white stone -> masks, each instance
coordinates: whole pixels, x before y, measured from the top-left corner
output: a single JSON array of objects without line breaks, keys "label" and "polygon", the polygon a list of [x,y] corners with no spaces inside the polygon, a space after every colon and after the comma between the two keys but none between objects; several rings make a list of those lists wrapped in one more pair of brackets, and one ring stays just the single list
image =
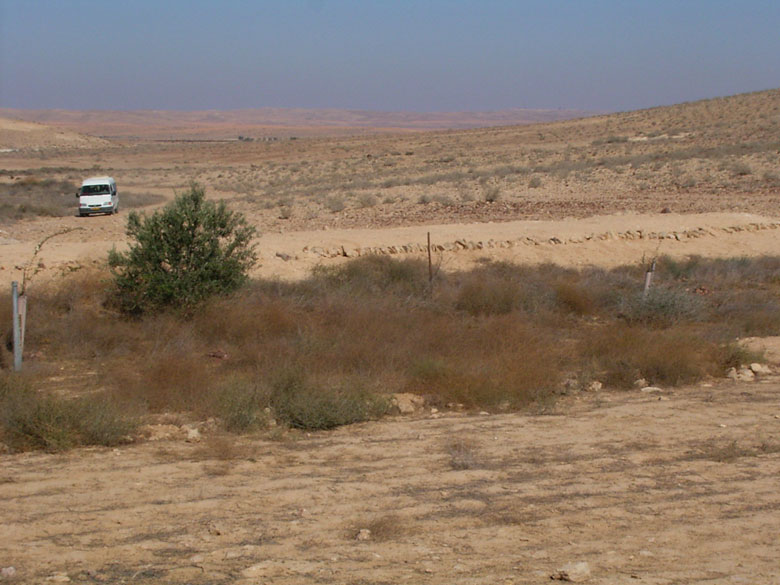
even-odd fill
[{"label": "white stone", "polygon": [[755,377],[754,372],[749,368],[741,367],[737,374],[737,381],[753,381]]},{"label": "white stone", "polygon": [[411,393],[398,393],[393,395],[392,401],[401,414],[412,414],[424,405],[424,398],[418,395]]},{"label": "white stone", "polygon": [[755,374],[771,374],[771,368],[766,365],[758,363],[750,363],[750,370]]},{"label": "white stone", "polygon": [[585,390],[591,392],[597,392],[603,389],[603,384],[599,381],[595,380],[588,384]]},{"label": "white stone", "polygon": [[0,571],[0,577],[9,579],[15,576],[16,572],[16,571],[15,567],[11,566],[7,566],[9,567],[3,567]]},{"label": "white stone", "polygon": [[186,437],[186,442],[200,442],[201,438],[201,434],[198,428],[192,427],[188,427],[184,426],[187,434]]},{"label": "white stone", "polygon": [[583,582],[589,579],[590,575],[590,569],[587,562],[582,561],[580,562],[569,563],[558,569],[556,571],[551,577],[553,580],[557,580],[571,582]]}]

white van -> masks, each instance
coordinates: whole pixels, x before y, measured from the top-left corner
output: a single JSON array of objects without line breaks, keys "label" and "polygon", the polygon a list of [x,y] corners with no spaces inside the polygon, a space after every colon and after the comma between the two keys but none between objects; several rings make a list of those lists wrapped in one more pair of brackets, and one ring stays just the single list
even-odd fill
[{"label": "white van", "polygon": [[76,195],[79,201],[79,215],[82,216],[92,213],[103,213],[112,214],[118,212],[119,199],[115,180],[112,177],[104,176],[85,179]]}]

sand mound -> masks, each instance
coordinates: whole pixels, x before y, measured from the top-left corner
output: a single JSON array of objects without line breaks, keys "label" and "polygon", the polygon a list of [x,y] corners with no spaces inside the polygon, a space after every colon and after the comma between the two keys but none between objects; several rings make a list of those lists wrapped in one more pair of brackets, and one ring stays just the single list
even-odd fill
[{"label": "sand mound", "polygon": [[110,146],[110,142],[100,138],[85,135],[41,124],[6,118],[0,118],[0,152],[7,151],[64,147],[89,148],[101,148]]}]

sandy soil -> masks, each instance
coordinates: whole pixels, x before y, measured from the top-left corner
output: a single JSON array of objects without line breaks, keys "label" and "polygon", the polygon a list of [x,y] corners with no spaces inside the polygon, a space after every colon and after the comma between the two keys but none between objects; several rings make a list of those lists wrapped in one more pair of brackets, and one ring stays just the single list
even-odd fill
[{"label": "sandy soil", "polygon": [[12,582],[143,583],[342,583],[521,584],[546,583],[564,564],[586,562],[593,584],[780,583],[776,529],[780,520],[780,442],[780,382],[772,378],[751,384],[720,383],[659,393],[600,393],[571,398],[550,413],[488,416],[428,413],[324,433],[240,439],[229,444],[163,439],[120,449],[84,449],[64,455],[32,454],[2,458],[0,477],[0,563],[17,571]]}]

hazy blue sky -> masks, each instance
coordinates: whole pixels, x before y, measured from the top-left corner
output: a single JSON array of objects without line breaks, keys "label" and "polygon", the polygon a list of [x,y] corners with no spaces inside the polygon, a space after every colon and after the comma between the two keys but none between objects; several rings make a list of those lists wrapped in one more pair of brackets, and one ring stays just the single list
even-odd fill
[{"label": "hazy blue sky", "polygon": [[245,0],[0,0],[0,106],[18,108],[118,109],[231,109],[263,106],[428,111],[491,110],[515,107],[626,110],[776,87],[780,86],[780,0],[409,0]]}]

